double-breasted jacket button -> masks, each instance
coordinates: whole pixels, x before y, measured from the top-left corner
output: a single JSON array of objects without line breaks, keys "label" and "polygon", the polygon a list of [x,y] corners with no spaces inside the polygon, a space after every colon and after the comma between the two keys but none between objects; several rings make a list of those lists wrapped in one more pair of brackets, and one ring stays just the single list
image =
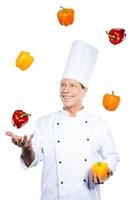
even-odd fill
[{"label": "double-breasted jacket button", "polygon": [[63,184],[63,181],[61,181],[61,184]]},{"label": "double-breasted jacket button", "polygon": [[59,122],[57,122],[57,125],[59,125]]},{"label": "double-breasted jacket button", "polygon": [[87,138],[87,141],[89,141],[89,138]]},{"label": "double-breasted jacket button", "polygon": [[59,165],[60,164],[63,162],[59,161]]},{"label": "double-breasted jacket button", "polygon": [[60,143],[60,140],[56,141],[59,143]]},{"label": "double-breasted jacket button", "polygon": [[85,178],[84,180],[83,178],[83,182],[86,182]]},{"label": "double-breasted jacket button", "polygon": [[85,122],[86,123],[88,123],[87,119]]},{"label": "double-breasted jacket button", "polygon": [[84,161],[86,162],[87,160],[85,157]]}]

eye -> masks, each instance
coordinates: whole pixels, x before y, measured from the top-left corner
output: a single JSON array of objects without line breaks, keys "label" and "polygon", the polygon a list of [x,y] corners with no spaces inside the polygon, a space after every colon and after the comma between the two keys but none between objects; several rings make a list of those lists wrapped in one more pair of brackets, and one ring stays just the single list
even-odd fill
[{"label": "eye", "polygon": [[75,84],[71,84],[71,87],[76,88],[77,86]]},{"label": "eye", "polygon": [[63,84],[62,82],[60,86],[62,87],[65,86],[64,82]]}]

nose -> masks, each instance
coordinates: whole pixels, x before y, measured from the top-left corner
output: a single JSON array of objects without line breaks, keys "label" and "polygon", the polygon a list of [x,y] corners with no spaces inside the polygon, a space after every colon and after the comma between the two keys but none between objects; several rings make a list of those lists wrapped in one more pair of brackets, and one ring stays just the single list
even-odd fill
[{"label": "nose", "polygon": [[63,92],[67,92],[66,93],[70,91],[70,87],[67,85],[63,88]]}]

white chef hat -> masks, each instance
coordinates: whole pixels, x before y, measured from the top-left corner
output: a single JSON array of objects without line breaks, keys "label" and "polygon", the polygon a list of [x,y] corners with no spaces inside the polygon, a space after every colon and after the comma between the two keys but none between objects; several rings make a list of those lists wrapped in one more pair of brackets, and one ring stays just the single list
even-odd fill
[{"label": "white chef hat", "polygon": [[67,78],[73,79],[78,81],[86,87],[88,87],[88,83],[93,69],[95,64],[98,52],[98,50],[97,49],[86,42],[80,40],[77,40],[73,41],[69,54],[66,64],[65,69],[63,74],[62,79]]}]

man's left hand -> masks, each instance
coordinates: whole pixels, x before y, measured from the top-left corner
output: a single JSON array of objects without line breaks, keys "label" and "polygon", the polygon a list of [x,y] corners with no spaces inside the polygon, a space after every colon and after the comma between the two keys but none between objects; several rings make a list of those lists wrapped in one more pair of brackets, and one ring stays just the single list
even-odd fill
[{"label": "man's left hand", "polygon": [[99,176],[91,170],[90,175],[91,181],[95,183],[96,184],[104,184],[105,181],[112,175],[112,171],[110,169],[107,175],[107,178],[104,180]]}]

